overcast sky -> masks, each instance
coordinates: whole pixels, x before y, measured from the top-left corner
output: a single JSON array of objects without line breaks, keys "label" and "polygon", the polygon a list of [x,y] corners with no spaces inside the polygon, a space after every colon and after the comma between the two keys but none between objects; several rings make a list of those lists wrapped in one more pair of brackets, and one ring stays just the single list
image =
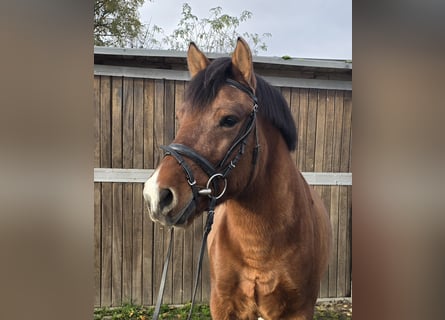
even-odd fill
[{"label": "overcast sky", "polygon": [[180,18],[183,2],[189,3],[192,9],[192,13],[200,18],[209,17],[209,9],[220,5],[225,13],[234,16],[239,16],[244,9],[253,13],[253,17],[239,26],[240,33],[246,32],[262,34],[269,31],[273,37],[265,39],[269,49],[258,53],[262,56],[281,56],[286,55],[301,58],[348,59],[352,59],[352,0],[240,0],[211,1],[207,0],[155,0],[151,2],[147,1],[140,10],[142,23],[155,24],[164,29],[167,34],[175,28]]}]

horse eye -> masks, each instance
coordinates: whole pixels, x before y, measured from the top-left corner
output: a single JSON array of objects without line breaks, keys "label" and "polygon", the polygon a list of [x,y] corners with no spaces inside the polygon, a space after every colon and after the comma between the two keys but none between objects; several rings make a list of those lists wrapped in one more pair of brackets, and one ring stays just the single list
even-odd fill
[{"label": "horse eye", "polygon": [[221,127],[225,127],[230,128],[234,126],[238,123],[238,119],[234,116],[226,116],[221,119],[219,124],[220,124]]}]

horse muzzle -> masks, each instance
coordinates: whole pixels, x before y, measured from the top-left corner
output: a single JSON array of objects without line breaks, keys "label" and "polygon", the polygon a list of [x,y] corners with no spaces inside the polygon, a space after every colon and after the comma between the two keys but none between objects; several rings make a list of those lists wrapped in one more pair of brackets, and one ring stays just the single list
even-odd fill
[{"label": "horse muzzle", "polygon": [[187,225],[189,218],[196,212],[196,206],[191,196],[190,200],[185,205],[178,209],[179,205],[178,196],[174,190],[169,188],[161,188],[158,184],[158,169],[145,183],[143,193],[150,217],[154,222],[158,222],[165,226],[174,226],[179,227]]}]

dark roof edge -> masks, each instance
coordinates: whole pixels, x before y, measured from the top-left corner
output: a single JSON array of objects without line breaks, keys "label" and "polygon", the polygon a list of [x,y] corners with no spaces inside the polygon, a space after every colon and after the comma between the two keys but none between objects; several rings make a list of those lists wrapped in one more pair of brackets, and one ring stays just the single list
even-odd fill
[{"label": "dark roof edge", "polygon": [[[253,56],[254,63],[283,65],[296,66],[318,68],[343,69],[352,69],[352,60],[315,59],[303,58],[294,58],[284,59],[280,57]],[[169,50],[154,50],[130,48],[122,48],[102,47],[94,46],[94,54],[102,55],[129,56],[152,57],[186,58],[186,52]],[[212,59],[227,56],[227,54],[222,54],[208,53],[207,56]]]}]

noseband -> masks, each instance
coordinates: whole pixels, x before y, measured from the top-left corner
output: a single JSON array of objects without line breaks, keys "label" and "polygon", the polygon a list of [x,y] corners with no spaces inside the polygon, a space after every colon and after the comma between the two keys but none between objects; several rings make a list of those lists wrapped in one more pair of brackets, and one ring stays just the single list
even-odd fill
[{"label": "noseband", "polygon": [[[202,263],[203,254],[207,238],[213,223],[214,210],[218,201],[225,193],[227,186],[227,177],[236,166],[244,153],[248,138],[253,129],[255,133],[256,144],[253,151],[251,171],[247,186],[250,184],[256,164],[260,145],[259,147],[256,125],[256,114],[258,110],[258,99],[251,89],[240,83],[231,79],[226,79],[227,84],[240,90],[247,94],[253,101],[253,108],[244,126],[227,151],[222,160],[218,163],[216,167],[208,160],[193,149],[185,145],[181,144],[173,143],[167,146],[160,146],[165,152],[165,156],[170,156],[174,157],[182,168],[185,174],[188,183],[192,189],[193,199],[185,210],[173,222],[173,226],[179,223],[185,223],[190,216],[195,210],[191,210],[192,208],[196,209],[198,200],[200,196],[208,196],[209,200],[208,213],[198,263],[198,269],[196,274],[191,306],[188,319],[191,319]],[[158,319],[166,278],[167,271],[171,253],[171,247],[173,238],[173,227],[171,227],[170,242],[165,262],[159,291],[153,319]],[[198,187],[196,180],[190,167],[185,160],[184,157],[189,159],[200,167],[206,174],[209,178],[205,188]],[[232,160],[228,160],[237,147],[239,151]],[[223,188],[220,190],[218,181],[223,181]]]}]

